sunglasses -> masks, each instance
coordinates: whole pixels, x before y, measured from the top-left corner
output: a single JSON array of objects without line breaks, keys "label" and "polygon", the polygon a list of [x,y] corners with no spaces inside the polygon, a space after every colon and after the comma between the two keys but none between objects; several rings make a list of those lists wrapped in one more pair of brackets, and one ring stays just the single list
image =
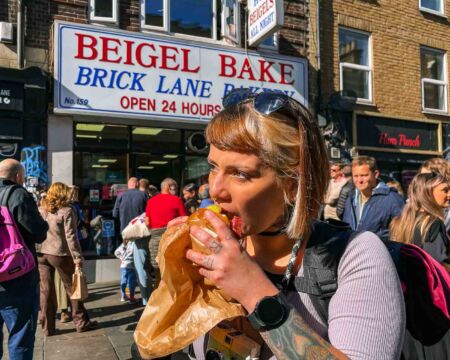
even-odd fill
[{"label": "sunglasses", "polygon": [[231,106],[235,106],[248,101],[252,101],[255,110],[264,115],[269,115],[281,109],[288,107],[291,98],[283,93],[272,91],[266,91],[256,94],[247,88],[239,88],[231,91],[224,97],[222,103],[224,108],[227,108]]}]

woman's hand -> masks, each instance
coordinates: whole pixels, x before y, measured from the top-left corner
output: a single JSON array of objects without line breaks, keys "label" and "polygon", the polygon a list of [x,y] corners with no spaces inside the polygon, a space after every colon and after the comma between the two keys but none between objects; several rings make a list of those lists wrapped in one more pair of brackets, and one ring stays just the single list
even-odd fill
[{"label": "woman's hand", "polygon": [[196,226],[191,227],[191,234],[203,244],[212,251],[212,255],[205,255],[188,249],[186,256],[189,260],[200,266],[199,273],[211,281],[220,289],[243,305],[249,313],[253,311],[257,302],[265,296],[276,295],[279,291],[271,282],[264,273],[262,269],[253,261],[242,247],[229,227],[220,219],[210,211],[206,211],[205,216],[214,228],[218,236],[217,240],[200,228]]},{"label": "woman's hand", "polygon": [[83,264],[83,259],[81,256],[80,258],[76,258],[73,260],[76,267],[81,268]]},{"label": "woman's hand", "polygon": [[167,227],[170,227],[178,225],[184,223],[188,220],[189,217],[187,216],[181,216],[171,220],[167,225]]}]

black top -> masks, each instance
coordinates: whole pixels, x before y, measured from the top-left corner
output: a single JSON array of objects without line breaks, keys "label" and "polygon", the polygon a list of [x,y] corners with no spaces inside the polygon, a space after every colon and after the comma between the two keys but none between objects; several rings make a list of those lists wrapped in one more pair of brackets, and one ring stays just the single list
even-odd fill
[{"label": "black top", "polygon": [[119,219],[120,223],[120,231],[122,232],[124,228],[128,225],[131,220],[145,212],[147,201],[149,197],[145,192],[138,189],[129,189],[117,197],[113,210],[113,217]]},{"label": "black top", "polygon": [[423,236],[421,236],[419,227],[416,228],[414,234],[412,243],[422,248],[434,258],[434,259],[440,263],[448,261],[450,254],[450,243],[446,233],[445,224],[439,219],[434,221],[427,233]]}]

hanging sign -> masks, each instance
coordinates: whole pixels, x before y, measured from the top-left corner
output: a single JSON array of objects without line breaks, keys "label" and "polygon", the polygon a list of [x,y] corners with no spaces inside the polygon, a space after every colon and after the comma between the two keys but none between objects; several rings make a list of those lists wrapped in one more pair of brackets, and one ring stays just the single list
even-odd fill
[{"label": "hanging sign", "polygon": [[248,41],[250,46],[255,46],[274,34],[279,29],[284,25],[284,17],[283,0],[248,0]]}]

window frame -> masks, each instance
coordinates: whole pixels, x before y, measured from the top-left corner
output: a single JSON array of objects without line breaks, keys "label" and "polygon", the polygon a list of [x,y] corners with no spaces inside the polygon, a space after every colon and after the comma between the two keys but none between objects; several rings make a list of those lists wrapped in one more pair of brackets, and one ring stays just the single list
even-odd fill
[{"label": "window frame", "polygon": [[[339,70],[339,88],[342,92],[343,88],[343,74],[344,68],[351,69],[360,70],[365,71],[369,73],[368,86],[368,98],[357,98],[357,103],[369,104],[373,104],[373,88],[372,90],[373,82],[372,76],[373,71],[372,50],[372,34],[368,32],[361,30],[346,27],[342,26],[338,26],[338,48]],[[360,34],[367,36],[368,58],[368,65],[362,65],[349,63],[340,61],[340,55],[339,53],[340,49],[339,34],[341,30],[343,30]]]},{"label": "window frame", "polygon": [[[235,16],[236,18],[236,36],[234,37],[228,34],[226,30],[229,28],[225,26],[226,22],[226,15],[230,12],[225,10],[225,9],[229,10],[229,7],[225,6],[226,0],[221,0],[222,4],[221,20],[222,26],[221,33],[222,37],[232,41],[239,46],[241,42],[240,29],[241,29],[240,10],[240,4],[239,0],[236,0]],[[217,16],[217,10],[216,8],[215,16]],[[215,21],[216,25],[216,28],[217,26],[217,21]],[[216,29],[216,34],[217,32],[217,28]]]},{"label": "window frame", "polygon": [[95,4],[96,0],[89,0],[89,21],[94,23],[96,22],[114,24],[118,24],[119,4],[119,0],[112,0],[112,10],[113,14],[112,17],[103,17],[95,16]]},{"label": "window frame", "polygon": [[[422,74],[420,74],[421,84],[421,91],[422,109],[424,112],[441,113],[441,114],[448,113],[448,85],[447,62],[447,55],[446,51],[439,49],[429,47],[425,46],[420,46],[420,50],[419,54],[420,58],[420,70],[421,72],[422,65],[421,60],[422,50],[437,54],[442,55],[442,63],[443,69],[442,69],[444,80],[437,80],[435,79],[422,77]],[[439,109],[429,108],[425,107],[425,89],[424,84],[426,83],[444,86],[444,109]]]},{"label": "window frame", "polygon": [[442,12],[432,9],[422,6],[422,1],[424,0],[419,0],[419,10],[425,12],[440,16],[444,16],[445,18],[445,1],[443,0],[439,0],[441,5]]},{"label": "window frame", "polygon": [[259,50],[264,51],[278,52],[279,50],[279,32],[275,32],[273,35],[273,44],[272,46],[261,43],[258,47]]},{"label": "window frame", "polygon": [[[212,24],[212,36],[207,38],[205,37],[172,32],[170,28],[170,19],[171,1],[177,1],[175,0],[163,0],[163,27],[145,24],[145,2],[148,0],[140,0],[140,23],[141,31],[145,32],[150,31],[157,31],[166,33],[169,35],[175,35],[181,38],[194,39],[204,41],[223,41],[218,38],[217,29],[218,23],[217,4],[217,0],[210,0],[212,3],[212,12],[211,16]],[[236,4],[237,7],[238,29],[240,29],[240,4],[238,0]],[[225,17],[223,10],[220,15],[223,25]],[[221,28],[221,36],[225,38],[224,31],[224,27]],[[240,44],[239,30],[236,34],[239,40],[236,44]],[[230,37],[226,37],[227,39],[231,39]]]}]

